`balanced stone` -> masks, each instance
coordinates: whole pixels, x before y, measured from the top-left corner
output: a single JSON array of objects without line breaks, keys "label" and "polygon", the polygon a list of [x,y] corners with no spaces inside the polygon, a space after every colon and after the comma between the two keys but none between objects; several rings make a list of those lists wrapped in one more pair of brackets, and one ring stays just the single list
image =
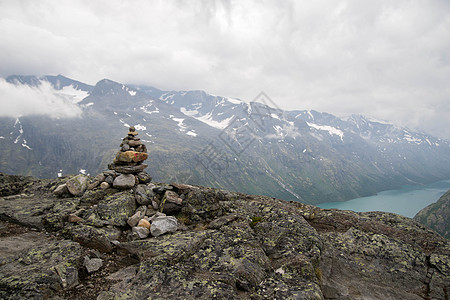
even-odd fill
[{"label": "balanced stone", "polygon": [[147,159],[148,158],[148,154],[147,153],[132,151],[127,151],[125,152],[118,152],[116,156],[115,161],[120,162],[128,163],[133,162],[141,162]]},{"label": "balanced stone", "polygon": [[138,140],[130,140],[128,144],[130,147],[134,147],[138,146],[142,144],[140,140],[141,139],[136,139]]},{"label": "balanced stone", "polygon": [[[148,167],[148,165],[146,164],[142,164],[133,166],[127,165],[119,165],[112,163],[114,164],[109,164],[108,167],[110,170],[114,170],[118,172],[119,173],[126,174],[130,174],[141,173],[144,169]],[[151,176],[150,179],[151,181]]]}]

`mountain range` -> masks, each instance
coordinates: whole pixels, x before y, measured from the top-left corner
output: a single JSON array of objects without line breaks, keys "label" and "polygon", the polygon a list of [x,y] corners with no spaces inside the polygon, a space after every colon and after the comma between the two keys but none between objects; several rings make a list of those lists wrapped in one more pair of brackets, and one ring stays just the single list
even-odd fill
[{"label": "mountain range", "polygon": [[211,95],[203,91],[166,91],[147,86],[124,84],[105,79],[93,86],[60,75],[39,77],[14,75],[5,79],[16,86],[25,85],[37,88],[45,81],[51,84],[56,94],[75,105],[81,112],[79,116],[68,118],[43,115],[29,115],[16,118],[0,117],[0,171],[11,174],[30,175],[42,178],[53,178],[59,175],[79,173],[96,174],[105,169],[118,149],[117,141],[127,132],[127,127],[134,126],[149,150],[148,171],[157,182],[178,182],[208,186],[314,204],[333,201],[340,201],[374,194],[380,191],[399,187],[406,184],[420,184],[450,178],[450,143],[443,139],[358,115],[342,118],[327,113],[310,110],[288,111],[277,108],[276,102],[263,92],[250,102],[237,99]]}]

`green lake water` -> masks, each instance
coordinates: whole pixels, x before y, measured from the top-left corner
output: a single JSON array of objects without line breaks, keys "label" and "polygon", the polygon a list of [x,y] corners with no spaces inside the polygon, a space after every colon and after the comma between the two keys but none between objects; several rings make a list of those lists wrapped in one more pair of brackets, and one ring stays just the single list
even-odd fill
[{"label": "green lake water", "polygon": [[350,210],[359,212],[378,211],[391,212],[412,218],[423,208],[437,201],[446,191],[450,189],[450,179],[445,180],[430,184],[424,185],[409,185],[397,190],[390,190],[381,192],[374,196],[358,198],[342,202],[331,202],[318,204],[317,206],[321,208],[334,208],[344,210]]}]

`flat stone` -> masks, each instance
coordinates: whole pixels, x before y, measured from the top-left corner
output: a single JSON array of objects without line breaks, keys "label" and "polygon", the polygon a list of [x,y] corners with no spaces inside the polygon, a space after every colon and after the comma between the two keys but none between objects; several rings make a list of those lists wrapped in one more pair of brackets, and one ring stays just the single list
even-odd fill
[{"label": "flat stone", "polygon": [[144,169],[148,167],[148,165],[147,164],[143,164],[132,166],[123,165],[119,165],[112,163],[113,164],[109,164],[108,167],[110,170],[114,170],[120,173],[125,174],[134,174],[142,172]]},{"label": "flat stone", "polygon": [[132,147],[136,147],[142,144],[140,140],[130,140],[129,142],[129,146]]},{"label": "flat stone", "polygon": [[66,185],[70,193],[75,196],[80,196],[86,191],[88,184],[88,177],[84,175],[80,174],[70,179],[66,182]]},{"label": "flat stone", "polygon": [[128,189],[134,187],[135,183],[135,179],[134,175],[130,174],[121,174],[114,179],[113,186],[114,188],[123,189]]},{"label": "flat stone", "polygon": [[116,161],[129,163],[130,162],[140,162],[145,160],[148,158],[148,154],[147,153],[132,151],[128,151],[124,152],[118,152],[115,159]]}]

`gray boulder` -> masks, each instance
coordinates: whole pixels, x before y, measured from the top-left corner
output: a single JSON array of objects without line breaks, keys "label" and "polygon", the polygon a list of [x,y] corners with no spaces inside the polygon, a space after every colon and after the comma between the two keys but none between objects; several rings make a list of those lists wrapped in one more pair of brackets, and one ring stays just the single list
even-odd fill
[{"label": "gray boulder", "polygon": [[88,177],[84,175],[80,174],[68,180],[66,183],[67,188],[71,194],[75,196],[79,196],[83,195],[86,190],[88,186]]},{"label": "gray boulder", "polygon": [[173,232],[172,233],[176,231],[178,227],[178,222],[176,218],[172,216],[162,216],[156,218],[152,220],[151,228],[151,232],[152,236],[159,236],[169,232]]},{"label": "gray boulder", "polygon": [[135,183],[135,176],[131,174],[121,174],[114,179],[113,183],[113,187],[119,189],[128,189],[134,187]]}]

